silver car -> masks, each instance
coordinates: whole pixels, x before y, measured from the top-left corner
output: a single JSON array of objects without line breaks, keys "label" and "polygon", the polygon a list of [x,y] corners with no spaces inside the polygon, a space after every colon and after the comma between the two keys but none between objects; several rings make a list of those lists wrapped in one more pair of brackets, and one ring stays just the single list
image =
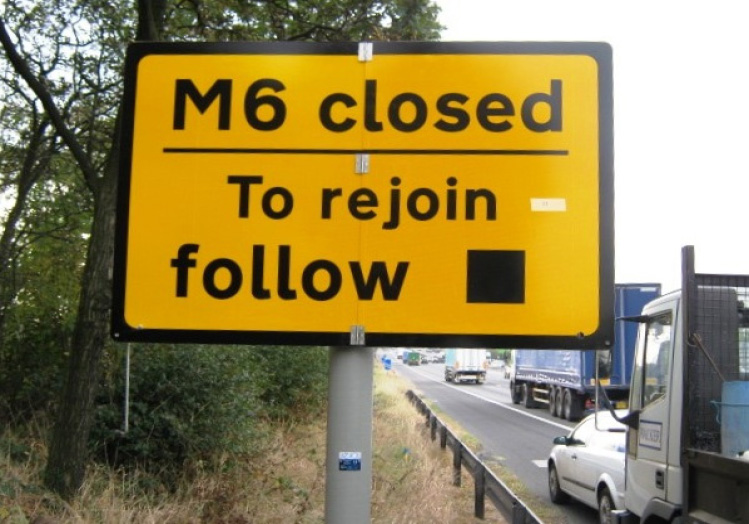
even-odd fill
[{"label": "silver car", "polygon": [[[600,412],[596,415],[591,415],[582,420],[567,436],[555,438],[548,462],[548,477],[550,498],[554,503],[563,504],[574,498],[587,505],[598,510],[600,523],[609,522],[608,518],[612,509],[624,509],[625,450],[626,428],[607,412]],[[618,417],[624,416],[626,412],[616,411]]]}]

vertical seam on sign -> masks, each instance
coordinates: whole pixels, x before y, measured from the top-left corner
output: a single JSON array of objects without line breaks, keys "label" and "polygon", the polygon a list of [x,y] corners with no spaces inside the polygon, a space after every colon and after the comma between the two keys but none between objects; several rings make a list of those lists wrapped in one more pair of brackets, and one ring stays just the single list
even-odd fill
[{"label": "vertical seam on sign", "polygon": [[[367,150],[367,137],[365,128],[361,128],[360,151],[356,158],[357,173],[361,175],[365,175],[369,173],[370,169],[370,155],[364,152]],[[360,42],[358,46],[358,60],[362,65],[361,85],[365,85],[367,78],[367,64],[373,60],[373,42]],[[365,250],[364,243],[364,221],[359,220],[357,224],[358,234],[357,242],[358,260],[362,261]],[[358,298],[355,294],[356,324],[363,331],[366,326],[362,316],[362,302]],[[364,176],[359,176],[359,188],[366,187]]]}]

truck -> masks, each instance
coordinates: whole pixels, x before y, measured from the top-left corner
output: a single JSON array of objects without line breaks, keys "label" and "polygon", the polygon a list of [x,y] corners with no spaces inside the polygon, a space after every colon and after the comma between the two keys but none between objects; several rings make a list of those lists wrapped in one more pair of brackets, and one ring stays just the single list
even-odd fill
[{"label": "truck", "polygon": [[486,374],[489,363],[487,359],[487,352],[483,349],[474,349],[452,348],[445,351],[445,381],[459,383],[470,380],[478,384],[483,384],[486,379]]},{"label": "truck", "polygon": [[[682,285],[680,290],[667,294],[648,303],[639,315],[630,318],[638,327],[634,369],[631,382],[628,414],[620,419],[627,427],[625,462],[626,480],[624,498],[625,507],[612,511],[612,521],[620,524],[638,522],[749,523],[749,372],[749,275],[698,274],[694,270],[694,247],[687,246],[682,249]],[[600,391],[602,403],[612,406],[606,399],[605,391]]]},{"label": "truck", "polygon": [[[527,408],[547,407],[552,416],[573,421],[579,421],[587,409],[593,408],[595,403],[596,376],[605,387],[609,398],[620,408],[625,408],[628,401],[637,327],[632,324],[617,319],[613,344],[611,350],[534,350],[522,349],[513,351],[514,368],[510,377],[510,390],[513,403],[522,404]],[[625,317],[638,314],[644,305],[661,294],[661,285],[656,283],[615,284],[615,317]]]},{"label": "truck", "polygon": [[420,352],[412,350],[406,350],[403,354],[403,363],[410,366],[421,365],[422,361],[422,356]]}]

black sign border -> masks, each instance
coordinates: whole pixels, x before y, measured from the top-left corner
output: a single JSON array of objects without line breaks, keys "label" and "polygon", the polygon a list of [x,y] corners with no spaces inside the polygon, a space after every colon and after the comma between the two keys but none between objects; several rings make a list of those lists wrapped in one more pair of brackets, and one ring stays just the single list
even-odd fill
[{"label": "black sign border", "polygon": [[[572,349],[605,349],[613,346],[614,328],[614,178],[613,155],[613,79],[611,46],[603,42],[373,42],[373,55],[394,54],[413,54],[579,55],[590,56],[598,64],[599,166],[599,324],[596,332],[569,336],[562,335],[464,334],[445,333],[431,334],[364,332],[364,343],[369,347],[500,348]],[[311,55],[358,55],[359,43],[255,42],[173,43],[130,43],[126,56],[121,151],[120,155],[114,260],[111,335],[117,341],[138,342],[214,344],[327,346],[352,346],[351,332],[234,330],[142,329],[128,324],[125,319],[126,270],[131,167],[138,63],[144,57],[157,54],[188,55],[192,54]]]}]

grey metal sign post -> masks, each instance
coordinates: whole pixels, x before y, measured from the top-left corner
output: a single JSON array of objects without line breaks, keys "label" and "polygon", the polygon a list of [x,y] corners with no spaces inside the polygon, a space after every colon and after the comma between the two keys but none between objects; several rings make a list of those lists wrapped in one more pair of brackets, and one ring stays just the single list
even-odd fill
[{"label": "grey metal sign post", "polygon": [[363,346],[331,347],[329,371],[329,382],[326,461],[326,488],[325,519],[327,524],[360,524],[370,523],[372,478],[372,437],[374,348]]}]

